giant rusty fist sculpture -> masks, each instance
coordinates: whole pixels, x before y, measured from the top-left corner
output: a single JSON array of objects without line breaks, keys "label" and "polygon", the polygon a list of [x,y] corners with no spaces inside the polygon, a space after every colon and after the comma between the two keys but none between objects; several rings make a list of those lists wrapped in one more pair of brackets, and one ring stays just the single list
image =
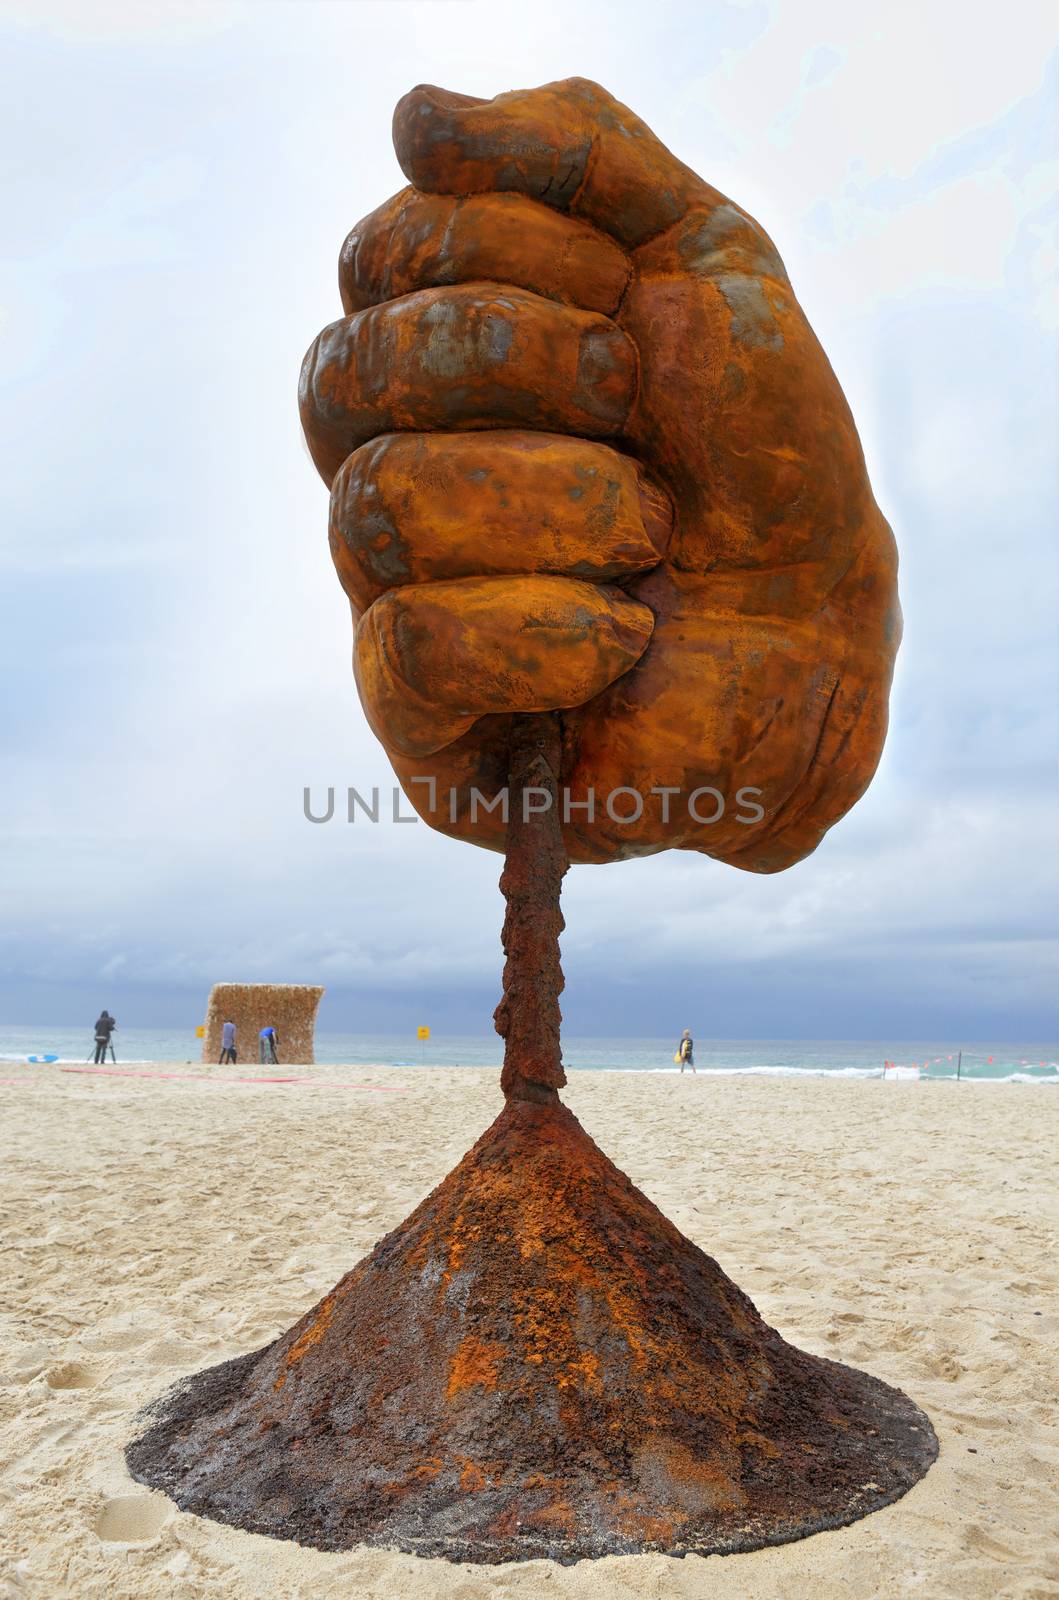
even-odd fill
[{"label": "giant rusty fist sculpture", "polygon": [[873,499],[855,426],[833,371],[796,301],[775,246],[753,220],[673,157],[644,124],[597,85],[576,79],[486,101],[421,86],[398,104],[393,138],[410,186],[354,227],[341,253],[340,284],[347,315],[318,336],[303,364],[302,415],[313,458],[331,489],[331,550],[357,620],[355,666],[364,707],[414,805],[442,830],[502,850],[500,813],[470,806],[470,790],[493,794],[506,783],[510,713],[562,710],[565,846],[572,861],[599,861],[682,846],[763,873],[803,858],[867,787],[883,747],[889,682],[900,631],[893,538]]},{"label": "giant rusty fist sculpture", "polygon": [[[445,1180],[313,1309],[268,1346],[192,1376],[150,1408],[126,1455],[132,1473],[194,1512],[331,1550],[365,1541],[463,1562],[746,1550],[846,1524],[903,1495],[937,1455],[931,1423],[908,1397],[870,1375],[798,1350],[768,1326],[733,1282],[611,1163],[561,1101],[559,897],[566,864],[684,846],[757,871],[776,871],[805,855],[867,785],[879,754],[897,626],[892,538],[872,499],[850,414],[768,240],[751,220],[674,160],[636,119],[595,85],[578,80],[486,103],[425,88],[406,96],[395,115],[397,153],[413,185],[353,230],[341,255],[346,317],[317,338],[303,368],[303,416],[314,459],[331,488],[332,551],[357,619],[355,667],[365,709],[413,800],[438,827],[504,851],[503,1111]],[[729,801],[755,790],[763,819],[746,826],[747,807],[692,804],[707,787]]]}]

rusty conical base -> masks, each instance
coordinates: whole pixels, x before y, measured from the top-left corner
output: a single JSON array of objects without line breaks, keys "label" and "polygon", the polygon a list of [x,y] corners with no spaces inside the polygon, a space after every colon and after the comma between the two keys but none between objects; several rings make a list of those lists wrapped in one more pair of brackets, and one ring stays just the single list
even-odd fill
[{"label": "rusty conical base", "polygon": [[796,1350],[764,1323],[747,1297],[614,1166],[562,1105],[512,1102],[437,1189],[306,1317],[265,1349],[196,1374],[150,1408],[147,1429],[126,1452],[134,1477],[169,1494],[182,1508],[248,1529],[331,1550],[363,1542],[475,1562],[551,1557],[561,1561],[621,1552],[734,1552],[790,1540],[850,1522],[901,1496],[930,1467],[938,1446],[928,1419],[905,1395],[865,1373]]}]

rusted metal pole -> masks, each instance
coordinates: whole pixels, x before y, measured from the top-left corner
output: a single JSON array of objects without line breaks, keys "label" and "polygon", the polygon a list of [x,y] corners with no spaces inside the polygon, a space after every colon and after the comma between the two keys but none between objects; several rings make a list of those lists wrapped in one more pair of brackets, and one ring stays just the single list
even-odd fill
[{"label": "rusted metal pole", "polygon": [[565,986],[560,963],[559,937],[565,925],[560,908],[561,885],[569,863],[562,836],[559,796],[561,729],[556,713],[514,716],[509,745],[509,802],[505,865],[499,882],[507,904],[501,940],[505,954],[502,997],[493,1017],[496,1029],[506,1042],[501,1087],[508,1100],[558,1101],[557,1089],[567,1082],[561,1060],[559,996]]}]

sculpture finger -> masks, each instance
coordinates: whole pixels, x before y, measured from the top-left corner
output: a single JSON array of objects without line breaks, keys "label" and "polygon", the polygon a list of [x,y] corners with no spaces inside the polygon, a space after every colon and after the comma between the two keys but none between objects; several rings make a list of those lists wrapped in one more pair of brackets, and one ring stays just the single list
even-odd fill
[{"label": "sculpture finger", "polygon": [[467,196],[488,191],[513,191],[588,220],[631,248],[674,224],[694,199],[708,202],[720,197],[667,149],[640,119],[595,82],[575,78],[485,101],[427,85],[416,87],[397,104],[393,124],[394,145],[402,170],[419,191]]},{"label": "sculpture finger", "polygon": [[328,485],[349,453],[375,436],[385,432],[524,427],[602,438],[620,433],[636,388],[637,352],[625,334],[609,318],[563,306],[526,291],[481,283],[450,288],[423,290],[330,324],[311,345],[302,367],[300,394],[303,427],[313,459]]},{"label": "sculpture finger", "polygon": [[599,583],[645,570],[660,561],[671,527],[670,503],[633,460],[604,445],[560,435],[511,430],[487,433],[387,434],[373,440],[347,457],[332,486],[330,532],[332,556],[345,592],[360,612],[390,588],[442,579],[549,571]]},{"label": "sculpture finger", "polygon": [[354,658],[358,686],[369,725],[386,746],[408,756],[425,756],[444,747],[469,729],[480,716],[501,712],[534,712],[581,705],[630,668],[646,649],[654,623],[650,608],[615,589],[553,576],[529,576],[516,579],[462,579],[391,590],[371,606],[358,625]]},{"label": "sculpture finger", "polygon": [[463,198],[422,193],[407,187],[357,224],[345,240],[339,259],[339,287],[347,314],[425,288],[477,281],[498,281],[524,288],[547,298],[612,315],[618,306],[632,267],[627,255],[609,236],[588,225],[517,194],[490,193]]}]

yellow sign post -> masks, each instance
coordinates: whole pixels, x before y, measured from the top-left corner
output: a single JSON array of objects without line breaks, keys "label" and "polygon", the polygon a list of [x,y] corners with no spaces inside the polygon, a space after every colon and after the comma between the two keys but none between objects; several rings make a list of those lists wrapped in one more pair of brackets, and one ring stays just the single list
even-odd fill
[{"label": "yellow sign post", "polygon": [[199,1025],[195,1031],[195,1037],[200,1039],[205,1037],[205,1025]]},{"label": "yellow sign post", "polygon": [[417,1036],[420,1042],[420,1055],[421,1065],[425,1064],[425,1043],[430,1037],[430,1027],[427,1025],[420,1025],[417,1029]]},{"label": "yellow sign post", "polygon": [[419,1026],[417,1030],[417,1036],[419,1040],[424,1041],[430,1038],[430,1026]]}]

